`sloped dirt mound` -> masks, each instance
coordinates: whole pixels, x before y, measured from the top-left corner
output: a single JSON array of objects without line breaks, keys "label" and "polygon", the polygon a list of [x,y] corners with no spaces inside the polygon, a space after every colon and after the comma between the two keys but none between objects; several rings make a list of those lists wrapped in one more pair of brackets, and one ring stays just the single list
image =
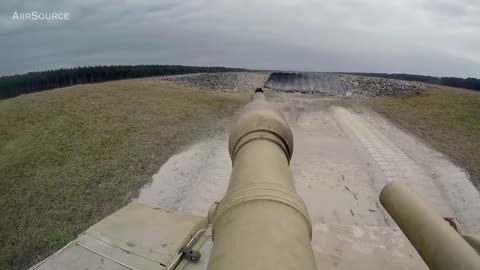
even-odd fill
[{"label": "sloped dirt mound", "polygon": [[345,91],[339,79],[337,74],[331,73],[309,72],[296,73],[276,72],[272,73],[265,85],[265,87],[276,90],[287,92],[291,92],[312,93],[339,96],[345,95]]}]

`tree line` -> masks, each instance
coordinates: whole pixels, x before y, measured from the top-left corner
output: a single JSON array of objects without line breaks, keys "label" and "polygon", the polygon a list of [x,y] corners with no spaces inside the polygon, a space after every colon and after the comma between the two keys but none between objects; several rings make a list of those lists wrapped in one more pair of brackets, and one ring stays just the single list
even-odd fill
[{"label": "tree line", "polygon": [[426,76],[422,75],[406,74],[399,74],[377,73],[350,73],[348,74],[376,77],[395,79],[411,81],[416,81],[433,84],[455,87],[469,89],[473,90],[480,91],[480,79],[473,78],[443,77]]},{"label": "tree line", "polygon": [[201,73],[243,71],[246,69],[218,67],[182,66],[180,65],[113,65],[109,66],[96,66],[69,68],[34,72],[30,72],[25,74],[5,76],[0,77],[0,99],[11,98],[19,95],[47,90],[56,88],[88,83],[95,83],[116,80],[149,77],[167,75],[174,75],[192,73]]}]

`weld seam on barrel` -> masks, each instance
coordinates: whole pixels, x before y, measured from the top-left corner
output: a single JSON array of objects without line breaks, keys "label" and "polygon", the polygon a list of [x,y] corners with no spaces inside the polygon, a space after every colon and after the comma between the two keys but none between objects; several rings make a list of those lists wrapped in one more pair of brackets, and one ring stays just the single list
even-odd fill
[{"label": "weld seam on barrel", "polygon": [[[247,144],[253,141],[258,140],[262,140],[269,141],[274,143],[280,147],[284,153],[287,159],[288,163],[290,163],[291,153],[288,145],[284,139],[278,134],[270,130],[259,129],[257,130],[253,130],[246,133],[239,137],[236,142],[232,150],[232,165],[234,162],[237,154],[240,150],[242,148]],[[275,139],[263,136],[253,137],[249,139],[245,140],[246,137],[255,133],[264,133],[275,136],[273,137],[280,140],[278,143]]]},{"label": "weld seam on barrel", "polygon": [[[283,186],[274,184],[275,185],[284,188],[284,190],[270,187],[268,188],[255,186],[254,184],[249,184],[241,187],[249,186],[249,189],[240,189],[228,194],[226,198],[218,207],[214,218],[213,225],[225,213],[232,208],[246,202],[252,201],[265,200],[278,202],[291,207],[301,214],[308,226],[310,240],[312,237],[312,227],[308,213],[304,203],[295,192],[290,189]],[[252,192],[252,190],[256,191],[256,194],[252,194],[242,195],[246,191]],[[266,190],[272,193],[265,193]]]}]

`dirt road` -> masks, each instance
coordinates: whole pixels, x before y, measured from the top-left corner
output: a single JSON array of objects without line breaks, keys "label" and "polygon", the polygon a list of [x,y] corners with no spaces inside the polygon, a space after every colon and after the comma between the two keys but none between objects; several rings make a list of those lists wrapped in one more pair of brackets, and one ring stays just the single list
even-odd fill
[{"label": "dirt road", "polygon": [[[480,233],[480,195],[468,180],[464,172],[441,154],[431,149],[414,137],[397,128],[384,118],[366,109],[353,109],[335,105],[338,99],[285,93],[276,95],[272,100],[284,113],[293,130],[295,141],[294,154],[291,164],[297,190],[306,203],[314,228],[313,244],[319,268],[356,269],[428,269],[377,200],[379,193],[385,184],[393,180],[404,181],[443,217],[456,217],[463,232]],[[218,134],[215,138],[199,143],[172,157],[153,178],[152,184],[144,187],[137,201],[156,207],[190,214],[205,215],[212,202],[221,199],[227,187],[231,167],[227,151],[227,134]]]}]

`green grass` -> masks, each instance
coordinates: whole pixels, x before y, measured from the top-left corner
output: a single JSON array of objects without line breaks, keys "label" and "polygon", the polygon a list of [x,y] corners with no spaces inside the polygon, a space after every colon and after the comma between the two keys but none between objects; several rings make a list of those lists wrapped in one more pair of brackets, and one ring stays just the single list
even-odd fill
[{"label": "green grass", "polygon": [[447,88],[431,88],[421,95],[397,97],[378,97],[373,99],[368,102],[374,110],[383,114],[405,128],[411,131],[437,149],[451,157],[454,162],[468,171],[470,175],[470,179],[477,189],[480,189],[480,93],[476,93],[457,89]]},{"label": "green grass", "polygon": [[0,101],[0,262],[0,269],[24,269],[41,260],[66,244],[91,225],[128,203],[167,159],[185,145],[215,132],[217,121],[229,116],[248,100],[246,96],[238,94],[221,94],[164,85],[155,79],[142,79],[78,86],[21,96],[16,98]]}]

